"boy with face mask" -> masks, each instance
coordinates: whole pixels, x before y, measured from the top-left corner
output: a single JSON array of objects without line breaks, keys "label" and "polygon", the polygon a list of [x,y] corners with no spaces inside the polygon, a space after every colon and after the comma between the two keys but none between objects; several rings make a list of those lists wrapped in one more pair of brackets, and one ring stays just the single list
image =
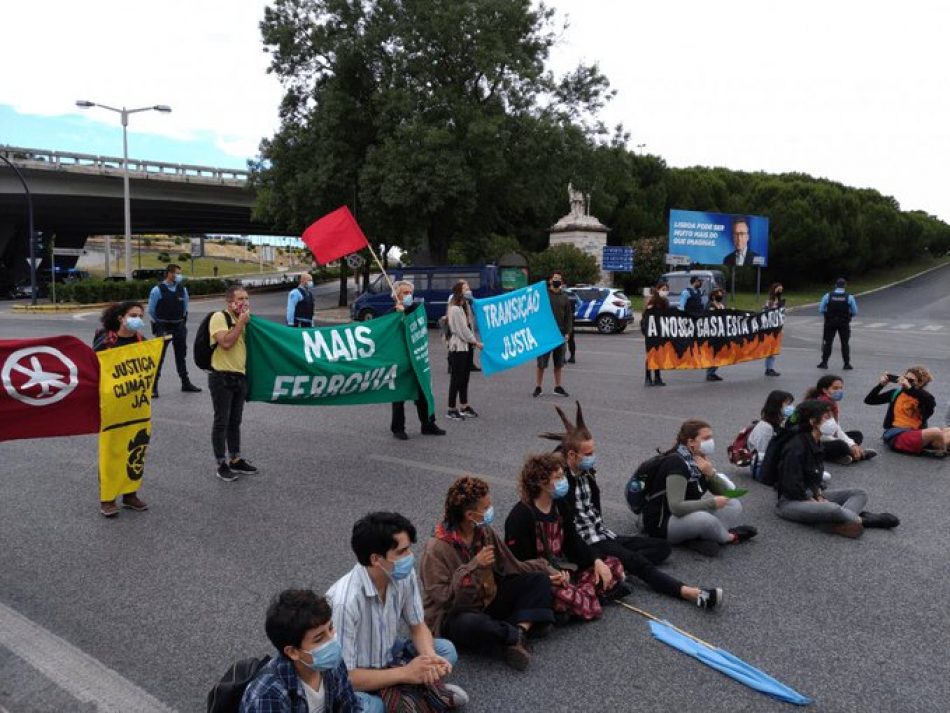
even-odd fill
[{"label": "boy with face mask", "polygon": [[326,599],[309,590],[292,590],[281,591],[268,608],[265,626],[268,638],[277,650],[277,655],[261,669],[246,689],[241,702],[240,713],[299,713],[303,712],[358,713],[360,706],[349,680],[341,654],[341,647],[333,629],[330,606]]},{"label": "boy with face mask", "polygon": [[[424,611],[411,545],[416,540],[416,531],[411,522],[398,513],[374,512],[360,519],[353,527],[351,546],[359,563],[328,590],[327,596],[333,604],[335,626],[341,642],[343,659],[348,668],[351,681],[365,713],[382,713],[385,709],[380,693],[382,689],[397,685],[436,684],[451,672],[458,659],[455,647],[447,640],[434,638],[424,619]],[[468,695],[458,686],[443,685],[451,694],[456,707],[468,702]],[[405,640],[397,637],[400,622],[408,627],[411,639]],[[410,658],[406,665],[392,665]]]},{"label": "boy with face mask", "polygon": [[[569,298],[563,290],[564,283],[562,274],[558,271],[551,273],[548,283],[548,296],[552,312],[562,335],[568,340],[573,332],[573,307]],[[532,395],[538,398],[542,393],[544,373],[552,357],[554,363],[553,367],[555,384],[554,393],[567,398],[568,394],[561,384],[561,376],[565,358],[566,345],[562,344],[551,351],[537,358],[536,385]]]}]

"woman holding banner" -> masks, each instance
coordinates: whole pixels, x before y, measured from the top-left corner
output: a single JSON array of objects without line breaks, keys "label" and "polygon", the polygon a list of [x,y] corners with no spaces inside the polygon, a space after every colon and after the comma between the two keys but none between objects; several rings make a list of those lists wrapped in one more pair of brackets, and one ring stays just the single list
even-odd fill
[{"label": "woman holding banner", "polygon": [[478,417],[477,413],[468,403],[468,385],[473,362],[472,355],[475,348],[482,348],[482,344],[475,336],[468,316],[467,301],[472,299],[473,294],[467,282],[463,280],[454,285],[447,309],[447,321],[450,335],[448,341],[450,376],[447,418],[454,420]]},{"label": "woman holding banner", "polygon": [[[724,293],[722,289],[716,288],[710,293],[710,301],[707,310],[712,311],[725,310],[724,299]],[[706,369],[706,381],[722,381],[723,379],[717,373],[719,367],[713,366]]]},{"label": "woman holding banner", "polygon": [[[770,286],[768,300],[764,306],[764,310],[779,309],[784,309],[786,303],[783,294],[784,290],[783,286],[779,281]],[[771,377],[777,377],[782,375],[774,369],[776,355],[766,357],[765,364],[765,375]]]},{"label": "woman holding banner", "polygon": [[[110,305],[103,310],[101,317],[101,326],[96,330],[93,340],[93,349],[98,352],[143,341],[142,331],[145,327],[143,305],[136,301],[126,301]],[[147,504],[137,496],[137,492],[123,494],[122,506],[139,512],[148,509]],[[115,499],[111,501],[100,501],[100,512],[104,517],[111,518],[118,515],[120,510]]]},{"label": "woman holding banner", "polygon": [[[668,299],[669,291],[669,286],[667,282],[661,279],[651,289],[651,293],[644,307],[644,312],[651,310],[668,310],[670,307]],[[665,386],[660,369],[650,370],[647,366],[645,369],[645,386]],[[641,318],[641,330],[646,336],[646,321]]]}]

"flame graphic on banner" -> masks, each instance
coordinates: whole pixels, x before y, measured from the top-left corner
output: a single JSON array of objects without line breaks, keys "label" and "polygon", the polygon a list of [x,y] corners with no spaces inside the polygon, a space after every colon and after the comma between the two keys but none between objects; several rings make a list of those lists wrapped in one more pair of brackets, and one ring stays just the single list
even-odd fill
[{"label": "flame graphic on banner", "polygon": [[779,354],[781,350],[782,332],[778,331],[728,341],[716,350],[709,340],[692,341],[684,353],[679,354],[673,341],[664,341],[661,345],[647,349],[646,354],[646,368],[665,370],[707,368],[717,366],[725,366],[742,362],[761,359]]}]

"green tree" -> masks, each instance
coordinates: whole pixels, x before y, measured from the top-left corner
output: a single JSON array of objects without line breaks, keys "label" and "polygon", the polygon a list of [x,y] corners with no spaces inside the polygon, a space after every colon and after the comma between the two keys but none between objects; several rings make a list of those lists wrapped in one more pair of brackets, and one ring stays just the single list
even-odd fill
[{"label": "green tree", "polygon": [[599,282],[600,272],[596,259],[570,244],[560,244],[538,253],[529,256],[529,273],[532,281],[545,280],[555,271],[560,271],[568,285],[581,284],[593,284]]}]

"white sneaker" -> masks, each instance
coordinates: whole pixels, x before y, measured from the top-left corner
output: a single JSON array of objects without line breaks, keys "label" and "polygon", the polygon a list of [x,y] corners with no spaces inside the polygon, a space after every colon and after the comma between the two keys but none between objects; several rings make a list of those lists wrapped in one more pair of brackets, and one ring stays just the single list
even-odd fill
[{"label": "white sneaker", "polygon": [[828,484],[831,480],[831,475],[828,471],[824,471],[822,477],[822,483],[824,484]]},{"label": "white sneaker", "polygon": [[443,684],[446,690],[452,694],[454,706],[456,708],[464,707],[469,701],[469,696],[462,688],[454,684]]}]

